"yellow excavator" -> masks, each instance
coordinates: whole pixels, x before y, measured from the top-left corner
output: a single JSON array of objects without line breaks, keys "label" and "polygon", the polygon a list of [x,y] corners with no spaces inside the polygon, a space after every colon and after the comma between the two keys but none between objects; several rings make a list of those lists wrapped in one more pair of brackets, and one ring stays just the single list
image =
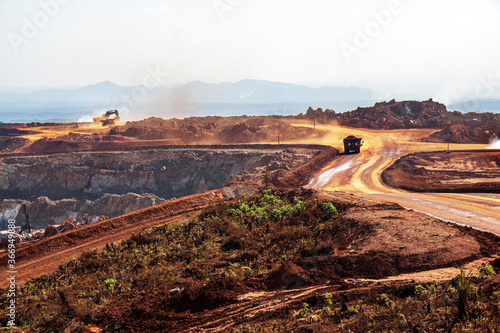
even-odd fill
[{"label": "yellow excavator", "polygon": [[[101,123],[103,127],[113,125],[119,122],[120,119],[119,114],[117,110],[108,110],[100,117],[93,118],[94,125],[95,124],[97,124]],[[116,117],[112,118],[109,117],[113,115]]]}]

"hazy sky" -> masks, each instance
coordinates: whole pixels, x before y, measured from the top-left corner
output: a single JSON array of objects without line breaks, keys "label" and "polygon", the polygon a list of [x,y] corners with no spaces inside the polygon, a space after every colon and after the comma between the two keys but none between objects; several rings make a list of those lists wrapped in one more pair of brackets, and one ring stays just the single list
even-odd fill
[{"label": "hazy sky", "polygon": [[165,85],[197,80],[209,82],[236,81],[246,78],[291,82],[327,82],[345,85],[366,85],[397,90],[414,83],[412,89],[431,89],[428,79],[436,79],[433,88],[438,93],[456,94],[485,84],[481,80],[500,81],[500,42],[500,2],[496,0],[383,0],[357,0],[353,1],[323,0],[25,0],[0,0],[0,86],[80,86],[108,80],[120,85]]}]

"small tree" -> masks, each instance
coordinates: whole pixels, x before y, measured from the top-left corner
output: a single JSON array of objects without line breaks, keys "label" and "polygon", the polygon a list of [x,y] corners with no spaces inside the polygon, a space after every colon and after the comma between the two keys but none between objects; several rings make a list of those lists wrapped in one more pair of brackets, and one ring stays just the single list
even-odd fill
[{"label": "small tree", "polygon": [[466,275],[462,269],[458,277],[457,290],[457,298],[456,302],[458,314],[459,319],[462,319],[468,315],[470,306],[470,302],[476,297],[476,293],[477,289],[471,282],[472,278],[472,273]]}]

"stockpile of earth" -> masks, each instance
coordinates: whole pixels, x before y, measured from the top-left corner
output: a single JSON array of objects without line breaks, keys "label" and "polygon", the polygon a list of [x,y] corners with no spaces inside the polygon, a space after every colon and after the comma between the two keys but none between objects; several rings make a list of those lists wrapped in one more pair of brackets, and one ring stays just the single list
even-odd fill
[{"label": "stockpile of earth", "polygon": [[[440,142],[463,143],[482,143],[486,144],[490,142],[492,138],[500,134],[500,121],[497,119],[492,119],[491,123],[477,120],[464,124],[457,124],[448,126],[441,130],[430,135],[430,141]],[[494,116],[491,114],[487,114],[483,115],[479,114],[477,119],[481,119],[481,116]]]},{"label": "stockpile of earth", "polygon": [[489,143],[492,137],[500,136],[500,114],[486,113],[462,113],[457,111],[451,112],[447,110],[445,105],[434,101],[431,99],[426,101],[404,101],[398,102],[394,100],[376,103],[373,107],[359,107],[355,110],[338,114],[331,110],[314,109],[310,108],[302,117],[324,123],[335,121],[344,126],[382,130],[425,128],[435,128],[441,130],[431,135],[430,140],[438,142],[469,143]]},{"label": "stockpile of earth", "polygon": [[390,167],[383,171],[381,179],[389,186],[417,192],[448,192],[471,193],[500,193],[500,155],[498,150],[490,151],[449,151],[426,153],[416,153],[407,155],[397,160]]}]

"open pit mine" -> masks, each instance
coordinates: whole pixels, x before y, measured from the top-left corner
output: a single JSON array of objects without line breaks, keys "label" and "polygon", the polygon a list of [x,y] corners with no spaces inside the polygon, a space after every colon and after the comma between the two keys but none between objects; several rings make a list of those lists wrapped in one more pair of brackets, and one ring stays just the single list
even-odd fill
[{"label": "open pit mine", "polygon": [[[16,220],[17,281],[20,285],[19,319],[32,331],[104,332],[117,331],[245,331],[249,327],[271,328],[280,324],[285,331],[320,332],[342,324],[347,330],[360,331],[374,323],[370,318],[389,318],[392,326],[377,321],[379,331],[388,330],[436,331],[460,327],[477,328],[485,323],[477,318],[489,318],[490,327],[500,327],[494,308],[500,306],[500,281],[492,272],[500,270],[500,150],[488,147],[500,134],[500,114],[449,112],[444,105],[433,101],[391,101],[343,113],[312,108],[297,116],[237,117],[212,117],[177,119],[151,118],[135,122],[119,122],[118,112],[111,112],[91,123],[67,124],[0,124],[0,227],[5,238],[0,249],[0,265],[5,268],[9,259],[5,233],[9,220]],[[458,277],[466,272],[477,287],[475,301],[462,309],[458,303],[460,286]],[[1,270],[0,288],[7,288],[8,271]]]}]

